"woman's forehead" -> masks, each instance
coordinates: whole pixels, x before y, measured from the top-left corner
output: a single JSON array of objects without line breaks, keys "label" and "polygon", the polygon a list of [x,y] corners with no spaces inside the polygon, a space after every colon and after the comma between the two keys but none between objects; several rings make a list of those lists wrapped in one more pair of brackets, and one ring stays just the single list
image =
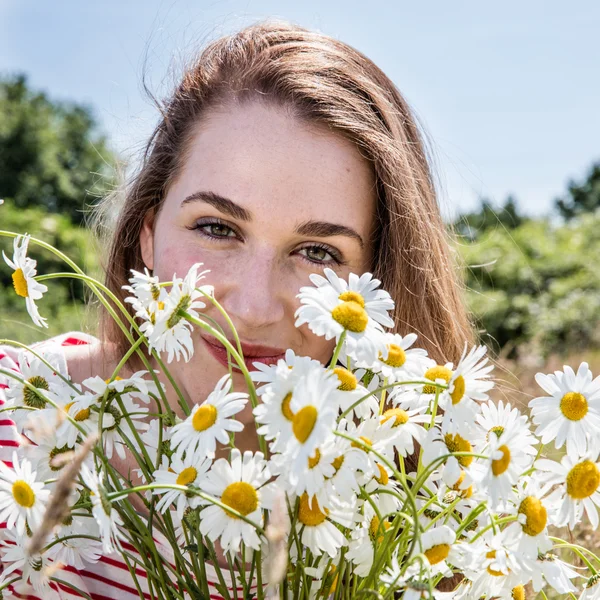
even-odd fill
[{"label": "woman's forehead", "polygon": [[312,126],[292,116],[281,108],[252,103],[213,112],[196,130],[190,140],[183,169],[168,193],[171,200],[179,205],[184,198],[199,191],[211,191],[228,198],[260,217],[268,215],[295,215],[298,219],[333,218],[348,220],[368,231],[372,226],[376,195],[372,167],[351,142],[321,126]]}]

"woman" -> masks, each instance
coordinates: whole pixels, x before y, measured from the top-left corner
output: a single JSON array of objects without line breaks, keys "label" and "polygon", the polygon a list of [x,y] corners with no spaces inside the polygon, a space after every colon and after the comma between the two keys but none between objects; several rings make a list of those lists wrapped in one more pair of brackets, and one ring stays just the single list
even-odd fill
[{"label": "woman", "polygon": [[[408,106],[392,82],[367,58],[344,43],[287,23],[271,21],[257,24],[211,43],[190,67],[162,110],[162,118],[149,140],[141,168],[130,184],[112,239],[105,284],[122,300],[131,270],[151,269],[163,281],[184,273],[197,261],[209,270],[205,282],[215,285],[215,294],[236,325],[247,360],[275,363],[288,348],[327,363],[333,344],[313,335],[308,329],[293,327],[297,293],[312,273],[329,266],[341,276],[371,270],[396,301],[396,331],[418,333],[421,345],[437,362],[456,361],[472,335],[462,300],[461,288],[440,214],[421,136]],[[64,336],[49,344],[63,353],[70,376],[77,382],[95,374],[108,377],[129,346],[119,327],[105,313],[99,340],[73,335],[66,346]],[[170,363],[172,377],[190,404],[203,400],[226,370],[224,348],[194,332],[195,352],[191,361]],[[92,598],[138,598],[123,563],[113,558],[90,565],[80,574]],[[163,378],[172,407],[177,410],[176,390]],[[238,447],[254,448],[255,438],[238,439]],[[3,427],[0,441],[12,439]],[[3,366],[12,360],[6,347]],[[220,315],[208,313],[223,325]],[[131,359],[130,371],[139,366]],[[251,411],[240,419],[251,420]]]}]

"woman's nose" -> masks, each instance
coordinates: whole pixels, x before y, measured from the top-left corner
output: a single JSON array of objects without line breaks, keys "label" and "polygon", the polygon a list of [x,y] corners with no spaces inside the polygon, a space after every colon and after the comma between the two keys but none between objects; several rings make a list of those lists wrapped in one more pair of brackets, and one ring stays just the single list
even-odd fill
[{"label": "woman's nose", "polygon": [[250,259],[241,261],[235,270],[235,274],[225,287],[223,297],[219,300],[238,328],[249,331],[253,329],[264,328],[281,321],[285,314],[285,301],[284,278],[278,269],[276,259],[270,256],[254,256]]}]

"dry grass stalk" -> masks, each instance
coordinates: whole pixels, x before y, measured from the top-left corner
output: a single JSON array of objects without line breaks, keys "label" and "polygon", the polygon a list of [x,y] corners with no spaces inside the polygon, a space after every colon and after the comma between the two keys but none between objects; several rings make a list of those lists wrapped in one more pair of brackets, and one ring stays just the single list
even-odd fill
[{"label": "dry grass stalk", "polygon": [[265,532],[268,541],[269,549],[268,556],[265,567],[265,580],[268,585],[267,600],[274,600],[279,598],[278,587],[285,577],[287,572],[288,562],[287,540],[290,524],[284,495],[282,494],[276,498],[273,509],[271,513],[270,520]]},{"label": "dry grass stalk", "polygon": [[56,526],[62,523],[69,514],[69,505],[68,500],[84,460],[98,440],[98,433],[92,433],[85,440],[76,453],[71,453],[66,459],[72,458],[69,463],[63,470],[47,506],[42,523],[33,535],[29,544],[28,551],[29,556],[39,554],[43,547],[46,539],[52,532]]}]

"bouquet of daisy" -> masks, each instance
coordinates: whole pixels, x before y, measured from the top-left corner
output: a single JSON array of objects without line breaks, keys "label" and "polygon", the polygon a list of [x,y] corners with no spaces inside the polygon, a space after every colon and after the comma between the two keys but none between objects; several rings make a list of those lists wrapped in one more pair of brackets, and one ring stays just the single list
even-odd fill
[{"label": "bouquet of daisy", "polygon": [[[546,591],[584,600],[600,597],[600,560],[591,550],[559,535],[565,526],[573,530],[585,519],[596,530],[600,500],[600,444],[594,432],[600,424],[600,377],[594,378],[586,364],[536,376],[542,394],[530,402],[530,415],[488,397],[494,384],[485,346],[466,347],[458,364],[437,364],[417,344],[417,335],[391,334],[393,301],[369,273],[343,280],[330,270],[311,276],[312,286],[300,289],[296,323],[336,344],[329,365],[289,351],[275,366],[258,363],[249,371],[236,331],[196,263],[184,277],[163,283],[149,273],[132,272],[127,301],[134,308],[135,319],[110,291],[53,248],[30,237],[0,232],[15,238],[13,258],[3,257],[35,323],[45,325],[35,304],[46,291],[42,281],[59,275],[36,273],[36,261],[26,255],[31,242],[62,257],[73,272],[59,274],[84,280],[105,306],[127,320],[131,347],[108,380],[95,377],[72,383],[52,353],[22,352],[19,372],[0,368],[1,419],[10,418],[21,438],[9,466],[0,461],[0,521],[1,591],[6,594],[16,583],[26,583],[45,598],[58,597],[65,587],[86,597],[73,573],[91,568],[105,556],[119,557],[127,566],[142,598],[173,599],[215,597],[211,585],[222,598],[462,598],[526,598],[526,589],[546,599]],[[193,356],[192,329],[201,328],[229,353],[229,371],[206,398],[190,406],[180,394],[179,416],[168,403],[150,356],[169,378],[167,363]],[[236,417],[250,403],[261,451],[240,451],[235,441],[244,426]],[[125,378],[118,374],[135,352],[148,368]],[[230,330],[224,331],[202,311],[209,306],[218,311]],[[114,456],[133,459],[136,467],[125,472],[115,466]],[[245,389],[233,389],[232,373],[242,373]]]}]

